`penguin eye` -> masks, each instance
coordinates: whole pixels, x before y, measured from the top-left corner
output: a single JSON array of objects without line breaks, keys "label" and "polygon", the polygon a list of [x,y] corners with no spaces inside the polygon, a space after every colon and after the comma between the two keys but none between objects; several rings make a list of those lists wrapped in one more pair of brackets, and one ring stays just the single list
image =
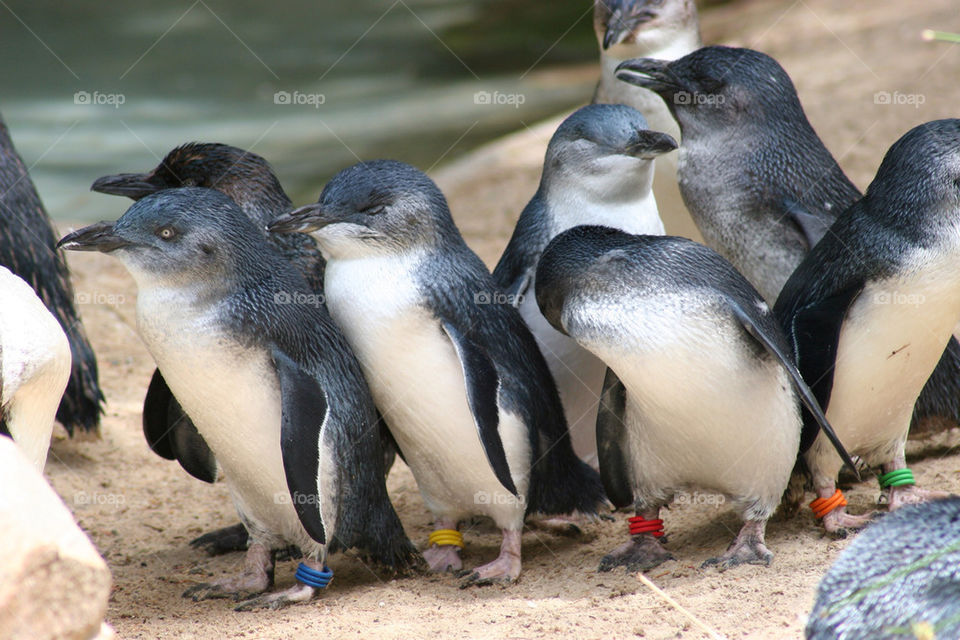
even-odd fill
[{"label": "penguin eye", "polygon": [[386,205],[380,204],[378,205],[374,205],[369,207],[363,211],[364,214],[369,215],[375,215],[383,213],[386,209]]},{"label": "penguin eye", "polygon": [[158,229],[155,233],[161,239],[167,241],[172,240],[177,234],[176,230],[170,226],[163,226]]}]

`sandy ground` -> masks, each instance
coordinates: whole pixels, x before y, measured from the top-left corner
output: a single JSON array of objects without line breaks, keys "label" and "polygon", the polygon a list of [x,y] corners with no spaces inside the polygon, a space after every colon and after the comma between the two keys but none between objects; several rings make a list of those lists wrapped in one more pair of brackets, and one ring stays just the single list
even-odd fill
[{"label": "sandy ground", "polygon": [[[460,638],[629,638],[701,637],[705,634],[631,575],[618,571],[601,575],[595,570],[603,554],[627,538],[625,516],[585,526],[582,539],[562,538],[531,529],[524,534],[524,572],[515,586],[460,590],[453,576],[425,576],[396,579],[377,573],[349,554],[332,557],[336,583],[316,602],[276,612],[234,613],[226,601],[191,602],[179,596],[190,584],[237,570],[243,561],[240,553],[212,559],[186,545],[196,535],[237,521],[224,484],[204,485],[148,451],[140,431],[141,402],[154,364],[134,332],[135,288],[116,260],[96,254],[69,255],[86,326],[99,356],[102,380],[109,401],[99,441],[54,441],[47,469],[49,478],[112,567],[115,583],[108,616],[121,638],[455,637]],[[917,36],[924,27],[960,30],[956,3],[938,0],[910,4],[865,0],[837,3],[825,0],[794,2],[743,2],[709,11],[703,18],[705,40],[751,46],[774,54],[793,76],[812,123],[856,184],[866,186],[888,145],[911,126],[933,118],[955,116],[955,81],[960,73],[960,48],[921,42]],[[747,567],[723,573],[698,568],[703,561],[722,552],[740,526],[736,516],[725,506],[677,505],[665,514],[669,550],[678,558],[650,573],[651,580],[724,637],[799,638],[819,578],[847,542],[826,539],[808,509],[790,522],[770,522],[767,544],[777,556],[771,568]],[[543,147],[529,132],[527,140],[484,150],[438,175],[469,243],[492,266],[505,243],[520,209],[535,189]],[[399,462],[388,479],[391,493],[411,540],[425,546],[430,522],[410,472]],[[944,446],[912,465],[921,484],[960,491],[958,439],[953,433]],[[500,537],[483,526],[466,530],[465,566],[474,566],[494,558]],[[879,495],[874,483],[867,482],[846,491],[854,513],[870,509]],[[923,96],[923,105],[881,105],[873,100],[876,91]],[[276,583],[282,588],[293,583],[294,562],[279,563]]]}]

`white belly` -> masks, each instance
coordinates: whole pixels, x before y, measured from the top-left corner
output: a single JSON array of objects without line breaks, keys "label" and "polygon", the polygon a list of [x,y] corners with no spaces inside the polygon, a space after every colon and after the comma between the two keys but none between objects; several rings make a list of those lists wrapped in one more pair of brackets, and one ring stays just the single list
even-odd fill
[{"label": "white belly", "polygon": [[[832,390],[826,416],[849,452],[864,457],[869,464],[888,463],[902,446],[907,434],[915,401],[942,354],[960,315],[960,289],[955,267],[946,263],[941,269],[929,269],[926,273],[868,285],[851,307],[844,322],[838,345]],[[822,456],[831,460],[830,466],[839,469],[839,460],[819,437],[817,444]]]},{"label": "white belly", "polygon": [[[410,272],[417,267],[415,259],[369,258],[360,260],[333,260],[328,263],[325,286],[328,307],[358,356],[376,402],[415,477],[428,508],[437,516],[456,520],[474,514],[490,515],[502,528],[516,529],[521,526],[525,509],[523,498],[517,501],[497,480],[481,443],[467,400],[463,371],[454,348],[437,319],[421,306]],[[513,480],[522,497],[526,495],[531,457],[526,427],[519,418],[501,409],[499,429]]]},{"label": "white belly", "polygon": [[4,267],[0,267],[0,384],[0,408],[6,415],[8,428],[13,439],[38,470],[42,471],[45,463],[56,412],[70,375],[71,357],[69,342],[59,323],[27,283]]},{"label": "white belly", "polygon": [[274,366],[265,351],[243,348],[219,331],[215,319],[183,311],[190,306],[162,292],[141,290],[138,299],[138,328],[173,394],[193,421],[216,457],[238,512],[254,539],[274,547],[297,544],[307,549],[315,545],[302,527],[292,504],[283,468],[280,445],[281,408],[279,382]]},{"label": "white belly", "polygon": [[787,372],[772,359],[759,360],[746,349],[741,328],[731,325],[726,326],[702,317],[689,325],[691,318],[680,308],[661,307],[659,298],[656,308],[631,310],[630,334],[617,344],[591,345],[613,368],[627,390],[626,422],[628,429],[628,449],[636,492],[653,500],[669,500],[674,492],[685,487],[709,488],[731,497],[755,515],[769,515],[777,505],[788,480],[799,444],[801,417]]}]

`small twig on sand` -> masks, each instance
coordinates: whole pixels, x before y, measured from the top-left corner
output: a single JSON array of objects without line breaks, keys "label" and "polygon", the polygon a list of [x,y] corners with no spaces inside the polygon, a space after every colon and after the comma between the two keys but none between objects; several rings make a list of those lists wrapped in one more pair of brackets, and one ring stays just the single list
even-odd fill
[{"label": "small twig on sand", "polygon": [[921,32],[921,38],[926,41],[932,41],[936,40],[954,43],[960,43],[960,34],[929,29],[926,29]]},{"label": "small twig on sand", "polygon": [[657,595],[689,619],[695,626],[715,640],[726,640],[726,638],[700,620],[692,613],[686,609],[653,583],[642,573],[638,573],[636,577],[640,581],[653,591]]}]

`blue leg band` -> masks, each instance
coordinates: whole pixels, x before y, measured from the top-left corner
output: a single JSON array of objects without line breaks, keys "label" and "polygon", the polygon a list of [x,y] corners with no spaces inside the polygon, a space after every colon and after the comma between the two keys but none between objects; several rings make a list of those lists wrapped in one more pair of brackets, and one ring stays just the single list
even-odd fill
[{"label": "blue leg band", "polygon": [[295,574],[295,578],[302,583],[317,588],[325,588],[329,585],[333,578],[333,571],[326,567],[321,571],[314,570],[303,563],[300,563]]}]

